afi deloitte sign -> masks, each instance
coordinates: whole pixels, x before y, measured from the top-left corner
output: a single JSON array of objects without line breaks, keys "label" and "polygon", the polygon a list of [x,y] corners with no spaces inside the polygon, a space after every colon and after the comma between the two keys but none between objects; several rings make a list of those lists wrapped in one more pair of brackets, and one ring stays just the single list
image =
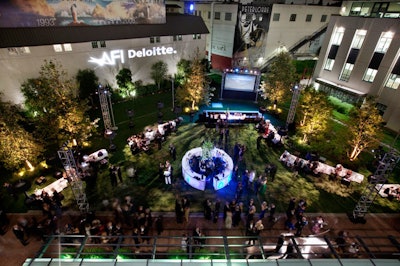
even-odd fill
[{"label": "afi deloitte sign", "polygon": [[174,47],[167,47],[161,46],[163,47],[154,47],[149,49],[143,48],[139,50],[135,50],[131,49],[126,51],[122,50],[113,50],[109,52],[104,52],[101,58],[90,57],[88,61],[89,63],[93,63],[99,66],[110,65],[115,65],[118,59],[121,63],[125,63],[125,55],[128,59],[135,58],[150,57],[154,56],[175,54],[178,52],[172,48]]}]

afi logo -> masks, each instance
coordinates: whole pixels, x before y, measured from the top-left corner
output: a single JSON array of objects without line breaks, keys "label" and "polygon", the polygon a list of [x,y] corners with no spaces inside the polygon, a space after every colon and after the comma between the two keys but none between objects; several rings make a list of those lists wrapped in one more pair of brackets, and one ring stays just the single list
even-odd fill
[{"label": "afi logo", "polygon": [[115,65],[117,59],[120,59],[121,63],[124,63],[124,55],[123,50],[112,50],[109,55],[105,52],[103,54],[101,58],[97,58],[91,57],[90,58],[87,62],[94,63],[100,66],[109,65]]}]

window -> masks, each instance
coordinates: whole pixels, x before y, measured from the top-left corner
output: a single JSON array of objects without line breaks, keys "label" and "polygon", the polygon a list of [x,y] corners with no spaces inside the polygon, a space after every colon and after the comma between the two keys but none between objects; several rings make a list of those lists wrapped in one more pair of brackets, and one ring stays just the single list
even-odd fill
[{"label": "window", "polygon": [[379,40],[375,49],[375,52],[386,53],[391,43],[393,37],[393,33],[391,32],[383,32]]},{"label": "window", "polygon": [[194,40],[198,37],[197,36],[196,34],[193,34],[193,38]]},{"label": "window", "polygon": [[72,51],[72,45],[69,43],[65,43],[67,44],[63,44],[64,50],[65,51]]},{"label": "window", "polygon": [[340,80],[344,81],[348,81],[350,77],[351,73],[353,69],[354,65],[349,63],[346,63],[339,78]]},{"label": "window", "polygon": [[210,21],[211,17],[211,13],[212,12],[208,11],[208,18]]},{"label": "window", "polygon": [[221,16],[221,13],[219,12],[215,12],[214,19],[216,20],[220,20]]},{"label": "window", "polygon": [[306,14],[306,22],[311,22],[312,18],[312,14],[308,14],[307,16]]},{"label": "window", "polygon": [[290,17],[290,21],[292,22],[296,21],[296,16],[298,15],[294,14],[291,14]]},{"label": "window", "polygon": [[193,34],[193,39],[201,39],[201,34]]},{"label": "window", "polygon": [[326,22],[327,20],[327,15],[322,15],[321,18],[320,22]]},{"label": "window", "polygon": [[226,14],[225,12],[225,21],[231,21],[232,19],[232,13],[227,12]]},{"label": "window", "polygon": [[340,45],[342,41],[345,30],[343,27],[340,27],[336,28],[332,37],[332,45]]},{"label": "window", "polygon": [[379,112],[379,114],[383,116],[387,108],[387,106],[383,104],[379,103],[376,103],[375,107],[376,107]]},{"label": "window", "polygon": [[100,47],[105,48],[106,46],[106,42],[104,41],[100,41]]},{"label": "window", "polygon": [[16,48],[14,47],[12,48],[8,48],[8,51],[9,55],[15,55],[26,54],[30,54],[31,52],[29,47],[20,47]]},{"label": "window", "polygon": [[361,49],[362,45],[366,35],[367,31],[365,30],[356,30],[356,32],[353,38],[352,44],[351,48]]},{"label": "window", "polygon": [[198,10],[198,16],[202,17],[201,16],[202,14],[201,10]]},{"label": "window", "polygon": [[373,82],[375,77],[377,73],[377,70],[376,69],[368,68],[365,73],[363,79],[365,81],[369,82]]},{"label": "window", "polygon": [[197,34],[197,39],[201,39],[201,34]]},{"label": "window", "polygon": [[395,74],[391,73],[388,78],[385,84],[386,87],[394,89],[398,89],[398,88],[400,84],[400,75]]},{"label": "window", "polygon": [[98,48],[98,42],[96,41],[92,41],[91,44],[92,44],[92,48]]},{"label": "window", "polygon": [[279,21],[280,19],[280,13],[274,13],[273,16],[273,21]]},{"label": "window", "polygon": [[54,51],[57,52],[62,52],[63,50],[62,45],[60,44],[55,44],[54,46],[53,44]]},{"label": "window", "polygon": [[182,41],[182,35],[174,35],[173,37],[173,41]]},{"label": "window", "polygon": [[8,51],[9,55],[15,55],[26,54],[30,54],[31,52],[29,47],[20,47],[16,48],[14,47],[12,48],[8,48]]},{"label": "window", "polygon": [[333,64],[334,66],[335,59],[331,59],[329,57],[326,61],[324,68],[326,70],[327,70],[331,71],[333,68]]},{"label": "window", "polygon": [[156,37],[150,37],[150,43],[160,43],[160,37],[158,36]]}]

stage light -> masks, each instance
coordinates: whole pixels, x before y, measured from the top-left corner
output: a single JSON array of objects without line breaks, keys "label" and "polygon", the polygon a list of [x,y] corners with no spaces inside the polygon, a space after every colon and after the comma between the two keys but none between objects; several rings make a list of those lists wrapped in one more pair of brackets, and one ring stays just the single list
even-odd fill
[{"label": "stage light", "polygon": [[189,6],[189,9],[191,13],[192,13],[194,9],[194,5],[192,2]]},{"label": "stage light", "polygon": [[236,68],[235,71],[236,73],[239,72],[239,69]]}]

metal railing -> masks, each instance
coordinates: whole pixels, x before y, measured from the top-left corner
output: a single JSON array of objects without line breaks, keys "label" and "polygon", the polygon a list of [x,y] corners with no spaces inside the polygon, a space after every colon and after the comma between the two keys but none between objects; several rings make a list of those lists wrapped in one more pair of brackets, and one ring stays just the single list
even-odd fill
[{"label": "metal railing", "polygon": [[343,259],[393,259],[398,260],[400,256],[400,240],[394,236],[361,237],[357,236],[353,237],[344,244],[340,244],[334,239],[327,237],[317,237],[313,236],[303,237],[296,237],[290,234],[276,237],[232,236],[206,236],[201,238],[176,236],[148,236],[139,238],[135,236],[95,236],[73,235],[50,235],[35,258],[29,260],[25,265],[35,265],[35,261],[45,258],[72,259],[142,259],[148,260],[169,259],[177,260],[190,259],[216,260],[221,259],[228,261],[242,259],[249,260],[318,259],[333,259],[339,262]]}]

